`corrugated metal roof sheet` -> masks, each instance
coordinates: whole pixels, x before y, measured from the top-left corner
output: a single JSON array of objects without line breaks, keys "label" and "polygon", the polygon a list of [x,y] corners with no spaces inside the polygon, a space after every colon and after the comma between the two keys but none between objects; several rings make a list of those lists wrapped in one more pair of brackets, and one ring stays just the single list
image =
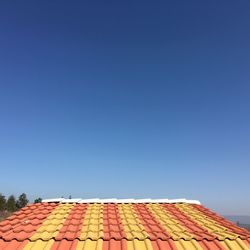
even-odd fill
[{"label": "corrugated metal roof sheet", "polygon": [[170,250],[232,249],[250,249],[250,234],[247,230],[240,228],[209,210],[201,205],[187,203],[183,202],[175,203],[107,203],[103,202],[95,203],[67,203],[61,201],[57,203],[47,202],[29,205],[11,216],[4,221],[0,223],[0,250],[15,249],[27,249],[31,250],[36,249],[80,249],[84,250],[88,249],[125,250],[147,250]]}]

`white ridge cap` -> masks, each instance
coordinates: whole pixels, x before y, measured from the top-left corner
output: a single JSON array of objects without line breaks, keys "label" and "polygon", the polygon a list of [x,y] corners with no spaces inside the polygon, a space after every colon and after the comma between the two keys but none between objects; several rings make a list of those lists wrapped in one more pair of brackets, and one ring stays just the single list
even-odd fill
[{"label": "white ridge cap", "polygon": [[64,199],[60,202],[63,203],[77,203],[83,199],[79,198],[75,198],[73,199]]},{"label": "white ridge cap", "polygon": [[167,199],[156,199],[152,200],[154,203],[170,203],[171,200]]},{"label": "white ridge cap", "polygon": [[117,199],[118,203],[135,203],[136,200],[134,199]]},{"label": "white ridge cap", "polygon": [[149,198],[145,199],[136,199],[135,198],[134,203],[152,203],[153,200]]},{"label": "white ridge cap", "polygon": [[201,202],[197,200],[187,200],[187,203],[194,204],[201,205]]},{"label": "white ridge cap", "polygon": [[179,203],[196,204],[200,205],[201,203],[197,200],[188,200],[184,198],[180,199],[149,199],[151,198],[145,199],[116,199],[118,198],[102,199],[97,198],[89,199],[82,199],[78,198],[70,199],[58,198],[54,198],[56,199],[43,199],[42,202],[51,202],[70,203]]},{"label": "white ridge cap", "polygon": [[91,199],[82,199],[77,203],[101,203],[99,198],[93,198]]},{"label": "white ridge cap", "polygon": [[46,203],[47,202],[62,202],[60,201],[64,200],[64,198],[54,198],[50,199],[44,199],[41,201]]},{"label": "white ridge cap", "polygon": [[181,198],[177,199],[172,199],[168,200],[167,204],[168,203],[187,203],[187,200],[184,198]]}]

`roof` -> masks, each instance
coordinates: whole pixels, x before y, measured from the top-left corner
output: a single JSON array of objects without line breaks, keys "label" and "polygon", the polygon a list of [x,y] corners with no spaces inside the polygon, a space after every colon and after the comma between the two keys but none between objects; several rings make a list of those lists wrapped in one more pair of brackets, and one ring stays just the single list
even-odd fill
[{"label": "roof", "polygon": [[90,250],[94,249],[102,250],[198,250],[207,249],[219,250],[232,249],[250,249],[250,232],[237,226],[201,205],[196,201],[192,202],[185,200],[166,201],[160,200],[126,200],[83,200],[79,199],[70,201],[64,200],[38,203],[29,205],[14,214],[10,217],[0,223],[0,250],[15,249],[35,250],[37,249]]}]

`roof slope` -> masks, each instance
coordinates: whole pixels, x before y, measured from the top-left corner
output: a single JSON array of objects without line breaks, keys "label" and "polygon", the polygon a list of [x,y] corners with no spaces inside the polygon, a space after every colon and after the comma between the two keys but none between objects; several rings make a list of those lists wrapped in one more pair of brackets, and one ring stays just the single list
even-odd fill
[{"label": "roof slope", "polygon": [[250,234],[247,230],[240,228],[209,210],[201,205],[185,203],[82,203],[61,203],[48,202],[29,205],[11,216],[4,221],[0,223],[0,250],[15,249],[23,249],[27,250],[40,249],[57,249],[88,250],[92,249],[121,250],[132,250],[136,249],[143,250],[191,250],[212,249],[216,250],[235,249],[250,249]]}]

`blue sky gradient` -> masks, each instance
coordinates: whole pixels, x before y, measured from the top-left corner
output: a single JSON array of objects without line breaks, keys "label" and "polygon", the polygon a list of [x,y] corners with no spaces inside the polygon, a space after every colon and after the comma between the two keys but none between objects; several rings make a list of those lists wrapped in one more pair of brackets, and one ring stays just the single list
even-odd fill
[{"label": "blue sky gradient", "polygon": [[45,198],[68,196],[86,198],[98,197],[137,198],[183,198],[196,199],[220,213],[250,215],[250,37],[250,1],[242,0],[180,1],[151,1],[108,1],[103,2],[71,1],[8,1],[1,3],[0,14],[0,165],[1,173],[0,192],[7,194],[26,192],[31,200],[39,196]]}]

